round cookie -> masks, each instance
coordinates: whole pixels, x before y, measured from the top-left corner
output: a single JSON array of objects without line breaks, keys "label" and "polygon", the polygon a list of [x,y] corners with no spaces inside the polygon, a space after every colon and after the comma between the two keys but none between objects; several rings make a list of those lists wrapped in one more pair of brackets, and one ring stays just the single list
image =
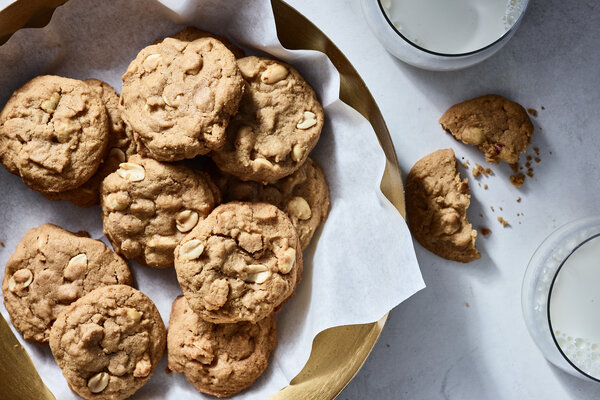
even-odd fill
[{"label": "round cookie", "polygon": [[298,234],[302,250],[307,247],[316,230],[327,217],[329,206],[329,196],[327,183],[321,168],[309,157],[306,162],[294,173],[272,184],[266,185],[250,181],[244,182],[230,175],[223,174],[220,179],[214,179],[222,192],[223,202],[235,201],[264,202],[272,204],[276,206],[288,215]]},{"label": "round cookie", "polygon": [[119,109],[119,97],[115,90],[105,82],[95,79],[90,79],[83,81],[95,90],[97,94],[101,97],[106,109],[109,120],[109,139],[108,150],[102,163],[95,174],[88,181],[78,188],[62,192],[54,193],[44,193],[45,197],[51,200],[67,200],[81,207],[88,207],[99,204],[99,191],[100,185],[106,176],[118,169],[120,163],[125,162],[128,157],[136,153],[136,146],[131,129],[126,125],[121,117],[121,113]]},{"label": "round cookie", "polygon": [[213,152],[211,156],[220,169],[245,181],[250,180],[265,183],[272,183],[296,171],[305,161],[319,139],[324,120],[323,108],[318,101],[313,90],[299,74],[290,65],[268,58],[246,57],[238,60],[238,65],[246,82],[246,87],[239,111],[229,124],[227,131],[227,140],[222,148]]},{"label": "round cookie", "polygon": [[217,39],[205,37],[190,42],[169,38],[143,49],[132,62],[123,76],[121,103],[124,119],[133,129],[140,154],[163,161],[173,161],[191,158],[222,146],[225,140],[225,130],[231,116],[237,112],[244,88],[244,84],[233,54]]},{"label": "round cookie", "polygon": [[229,324],[214,324],[203,320],[190,309],[184,297],[177,297],[172,306],[167,336],[168,367],[174,372],[183,373],[198,391],[220,397],[232,396],[248,387],[261,376],[267,367],[269,357],[276,344],[276,321],[273,314],[255,324],[244,322]]},{"label": "round cookie", "polygon": [[14,326],[26,340],[43,343],[48,342],[51,327],[58,315],[74,301],[101,286],[119,284],[132,285],[132,277],[127,263],[98,240],[78,236],[55,225],[45,224],[28,231],[18,245],[15,252],[7,262],[2,287],[5,305]]},{"label": "round cookie", "polygon": [[164,353],[166,338],[166,330],[160,315],[153,302],[141,292],[129,286],[123,285],[112,285],[96,289],[72,304],[60,314],[51,330],[50,341],[51,351],[69,386],[75,393],[87,399],[110,400],[119,400],[129,397],[147,382]]},{"label": "round cookie", "polygon": [[207,174],[193,170],[182,165],[162,163],[155,160],[134,155],[115,172],[109,175],[103,182],[100,188],[103,226],[104,231],[117,253],[136,260],[141,264],[157,268],[165,268],[173,265],[173,251],[179,242],[198,222],[206,217],[220,201],[220,193]]},{"label": "round cookie", "polygon": [[15,91],[0,114],[0,162],[12,173],[20,176],[31,189],[51,193],[69,190],[80,186],[87,182],[96,171],[102,160],[108,143],[108,119],[104,105],[101,99],[90,86],[81,81],[55,76],[46,75],[36,77]]},{"label": "round cookie", "polygon": [[266,203],[245,203],[233,202],[219,206],[204,220],[200,222],[181,242],[175,250],[175,267],[179,283],[190,306],[204,320],[215,323],[229,323],[243,321],[257,322],[265,318],[292,295],[300,279],[302,270],[302,253],[295,229],[285,214],[274,206]]},{"label": "round cookie", "polygon": [[530,143],[534,128],[524,108],[518,104],[498,95],[486,95],[454,105],[443,114],[439,121],[443,128],[457,139],[466,144],[474,145],[485,154],[486,160],[490,163],[497,163],[501,160],[511,164],[517,163],[520,155]]},{"label": "round cookie", "polygon": [[421,245],[435,254],[446,259],[467,263],[482,257],[475,246],[477,232],[467,220],[466,211],[470,203],[470,193],[467,179],[461,179],[456,163],[453,149],[442,149],[427,155],[415,163],[408,175],[406,182],[406,204],[408,225],[412,234]]},{"label": "round cookie", "polygon": [[[194,27],[188,26],[181,31],[169,37],[176,39],[187,42],[190,42],[200,38],[206,37],[210,37],[218,40],[230,50],[234,55],[237,59],[244,57],[244,53],[243,50],[232,43],[225,37],[220,35],[216,35],[209,32],[204,31]],[[165,39],[158,39],[152,44],[157,44],[163,41]]]}]

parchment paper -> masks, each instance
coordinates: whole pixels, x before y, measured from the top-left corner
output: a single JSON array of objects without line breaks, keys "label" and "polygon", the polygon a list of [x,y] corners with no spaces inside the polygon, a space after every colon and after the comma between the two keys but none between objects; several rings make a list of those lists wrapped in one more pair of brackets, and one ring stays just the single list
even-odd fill
[{"label": "parchment paper", "polygon": [[[312,342],[317,333],[329,327],[377,321],[388,311],[424,287],[407,227],[402,218],[380,192],[379,185],[385,163],[383,152],[371,127],[363,117],[339,100],[339,75],[325,55],[311,51],[287,51],[278,42],[270,2],[266,0],[246,1],[173,1],[167,5],[151,0],[115,0],[108,2],[89,0],[72,0],[56,11],[50,24],[42,29],[24,29],[15,34],[0,50],[0,104],[4,104],[12,92],[34,76],[41,74],[55,74],[78,79],[95,78],[107,81],[119,91],[121,87],[120,77],[139,50],[158,38],[175,33],[188,24],[230,37],[237,43],[253,48],[248,54],[268,53],[293,64],[315,89],[325,109],[326,121],[321,138],[312,156],[322,166],[330,187],[331,207],[328,219],[304,254],[304,276],[296,295],[278,316],[278,344],[267,371],[252,388],[237,396],[241,399],[265,398],[283,388],[302,369],[310,354]],[[103,235],[99,208],[81,209],[65,201],[51,202],[26,187],[19,178],[0,168],[0,239],[6,246],[0,248],[0,265],[2,269],[27,229],[51,222],[73,231],[83,230],[108,243]],[[155,270],[130,262],[138,288],[153,299],[167,325],[172,300],[181,293],[173,269]],[[134,395],[138,399],[203,397],[179,374],[166,374],[166,353],[150,381]],[[77,398],[69,389],[48,347],[26,343],[15,330],[16,335],[27,349],[46,384],[59,400]],[[6,309],[2,306],[1,313],[8,320]]]}]

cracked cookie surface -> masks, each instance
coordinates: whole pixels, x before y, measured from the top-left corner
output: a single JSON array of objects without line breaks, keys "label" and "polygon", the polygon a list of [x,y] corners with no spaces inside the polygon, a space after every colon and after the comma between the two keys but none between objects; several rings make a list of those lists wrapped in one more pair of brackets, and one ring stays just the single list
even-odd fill
[{"label": "cracked cookie surface", "polygon": [[105,107],[101,99],[90,86],[81,81],[55,76],[46,75],[36,77],[15,91],[0,114],[0,160],[9,172],[20,176],[31,189],[43,192],[59,192],[73,189],[82,185],[95,173],[103,158],[108,142],[108,119]]},{"label": "cracked cookie surface", "polygon": [[207,217],[220,200],[219,190],[207,174],[193,170],[182,165],[162,163],[152,159],[134,155],[115,172],[109,175],[101,184],[101,205],[104,232],[111,242],[116,252],[126,257],[135,259],[141,264],[164,269],[173,265],[173,251],[181,239],[200,221]]},{"label": "cracked cookie surface", "polygon": [[223,147],[211,153],[213,159],[220,169],[245,181],[250,180],[265,183],[271,183],[296,171],[305,161],[319,139],[324,120],[323,108],[318,101],[314,91],[295,69],[285,63],[271,59],[250,56],[238,60],[238,65],[246,84],[239,111],[232,119],[227,129],[227,139]]},{"label": "cracked cookie surface", "polygon": [[190,42],[169,38],[141,50],[123,76],[123,87],[120,101],[124,119],[133,129],[140,154],[163,161],[173,161],[191,158],[222,146],[225,140],[225,130],[231,116],[237,112],[244,88],[244,84],[234,56],[220,41],[210,37],[204,37]]},{"label": "cracked cookie surface", "polygon": [[250,386],[267,368],[269,357],[276,344],[276,322],[273,314],[255,324],[248,322],[241,322],[230,324],[214,324],[203,320],[191,310],[184,297],[177,297],[172,306],[167,337],[168,365],[172,371],[184,374],[188,380],[198,391],[220,397],[232,396]]},{"label": "cracked cookie surface", "polygon": [[227,323],[243,321],[257,322],[266,317],[292,296],[301,277],[302,267],[302,254],[297,234],[288,217],[275,206],[265,203],[249,203],[231,202],[218,207],[189,233],[175,249],[175,267],[179,283],[191,308],[205,320],[215,323]]},{"label": "cracked cookie surface", "polygon": [[242,181],[231,175],[222,173],[215,178],[215,182],[222,192],[223,202],[237,201],[252,202],[266,202],[276,206],[288,215],[298,234],[302,249],[307,247],[316,230],[327,217],[329,206],[329,193],[328,186],[321,168],[309,157],[301,168],[292,174],[272,184],[264,185],[258,182]]},{"label": "cracked cookie surface", "polygon": [[100,241],[78,236],[55,225],[45,224],[28,231],[17,246],[15,252],[7,262],[2,287],[4,302],[13,324],[26,340],[43,343],[48,342],[51,326],[60,313],[71,303],[100,286],[119,284],[132,285],[132,277],[127,263]]},{"label": "cracked cookie surface", "polygon": [[[169,37],[183,41],[190,42],[200,38],[207,37],[213,38],[218,40],[234,54],[235,58],[239,59],[244,57],[244,54],[243,50],[235,45],[224,36],[213,34],[209,32],[201,30],[192,26],[188,26],[181,31]],[[158,39],[152,44],[157,44],[163,41],[165,39]]]},{"label": "cracked cookie surface", "polygon": [[484,154],[488,163],[497,163],[501,160],[511,164],[518,162],[519,155],[524,152],[530,143],[534,128],[532,123],[528,116],[526,111],[522,106],[499,95],[486,95],[463,102],[452,106],[443,114],[439,121],[443,128],[463,143],[477,146]]},{"label": "cracked cookie surface", "polygon": [[67,200],[81,207],[89,207],[93,205],[99,204],[99,191],[100,185],[105,177],[118,169],[120,163],[125,162],[127,158],[136,153],[136,147],[132,131],[123,121],[119,108],[119,97],[115,90],[105,82],[95,79],[90,79],[83,81],[94,89],[101,98],[106,108],[109,121],[109,141],[106,154],[96,173],[85,183],[80,187],[67,191],[55,193],[43,193],[45,197],[51,200]]},{"label": "cracked cookie surface", "polygon": [[432,153],[417,161],[409,173],[406,182],[406,200],[408,224],[412,234],[423,247],[443,258],[466,263],[481,258],[475,246],[477,233],[467,220],[466,211],[470,203],[468,180],[461,178],[457,169],[454,151],[450,149],[443,149]]},{"label": "cracked cookie surface", "polygon": [[153,302],[141,292],[129,286],[121,285],[112,285],[96,289],[72,304],[60,314],[52,328],[50,338],[50,346],[53,355],[71,389],[79,395],[87,399],[118,400],[127,398],[140,388],[150,377],[164,352],[166,341],[166,330],[160,315]]}]

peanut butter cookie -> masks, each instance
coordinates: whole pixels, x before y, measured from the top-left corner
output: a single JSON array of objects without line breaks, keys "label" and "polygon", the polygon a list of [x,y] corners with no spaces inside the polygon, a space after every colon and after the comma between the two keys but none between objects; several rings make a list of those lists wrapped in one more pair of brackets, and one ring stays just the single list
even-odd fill
[{"label": "peanut butter cookie", "polygon": [[132,285],[132,277],[128,266],[124,260],[109,249],[101,241],[78,236],[55,225],[47,224],[29,230],[18,244],[15,252],[7,262],[2,287],[5,305],[15,328],[23,334],[24,339],[42,343],[48,342],[51,327],[58,315],[74,301],[95,289],[102,286],[117,284]]},{"label": "peanut butter cookie", "polygon": [[163,161],[176,161],[207,153],[222,146],[225,140],[225,130],[231,116],[237,112],[244,88],[244,84],[233,54],[217,39],[205,37],[190,42],[169,38],[143,49],[129,66],[123,77],[121,100],[123,118],[133,129],[140,154]]},{"label": "peanut butter cookie", "polygon": [[[244,54],[243,50],[232,43],[227,38],[223,36],[217,35],[204,31],[194,27],[188,26],[181,31],[169,37],[176,39],[187,42],[190,42],[200,38],[209,37],[219,40],[226,47],[234,54],[235,58],[243,58]],[[163,41],[165,39],[158,39],[152,44],[157,44]]]},{"label": "peanut butter cookie", "polygon": [[238,65],[246,82],[246,88],[238,113],[232,120],[227,130],[227,139],[223,148],[214,151],[211,156],[220,169],[245,181],[250,180],[265,183],[272,183],[291,174],[301,167],[318,141],[324,121],[323,110],[313,90],[295,69],[285,63],[268,58],[246,57],[238,60]]},{"label": "peanut butter cookie", "polygon": [[248,181],[244,182],[231,175],[223,174],[214,181],[220,187],[224,202],[234,201],[265,202],[276,206],[288,215],[298,234],[302,249],[307,247],[316,230],[327,217],[329,206],[329,196],[327,183],[321,169],[312,159],[308,158],[306,162],[294,173],[272,184],[264,185],[256,182]]},{"label": "peanut butter cookie", "polygon": [[466,263],[481,258],[475,246],[477,233],[467,220],[466,211],[470,203],[468,179],[461,179],[456,164],[455,156],[452,149],[443,149],[432,153],[419,160],[412,168],[408,175],[406,185],[406,200],[408,224],[412,234],[423,247],[443,258]]},{"label": "peanut butter cookie", "polygon": [[300,278],[302,269],[302,254],[296,231],[286,215],[275,206],[265,203],[243,203],[233,202],[219,206],[184,238],[175,250],[175,267],[179,283],[190,306],[204,320],[215,323],[229,323],[243,321],[257,322],[265,318],[292,295]]},{"label": "peanut butter cookie", "polygon": [[168,365],[172,371],[184,374],[188,380],[198,391],[220,397],[232,396],[250,386],[267,368],[269,357],[276,344],[276,322],[273,314],[255,324],[244,322],[229,324],[214,324],[203,320],[191,310],[184,297],[179,297],[174,301],[171,312],[167,336]]},{"label": "peanut butter cookie", "polygon": [[81,207],[88,207],[99,204],[99,191],[100,185],[106,176],[118,169],[120,163],[125,162],[129,156],[135,154],[136,148],[131,129],[129,129],[122,119],[118,105],[119,101],[119,97],[115,90],[105,82],[95,79],[89,79],[84,82],[91,86],[101,98],[106,108],[109,121],[109,139],[108,150],[102,163],[92,178],[78,188],[63,192],[53,193],[44,193],[45,197],[51,200],[67,200]]},{"label": "peanut butter cookie", "polygon": [[141,264],[157,268],[165,268],[173,265],[173,251],[179,242],[197,223],[205,218],[220,201],[220,193],[207,174],[195,171],[182,165],[162,163],[155,160],[134,155],[126,163],[122,163],[117,171],[109,175],[103,182],[100,188],[103,226],[105,234],[111,242],[116,252],[128,258],[134,258]]},{"label": "peanut butter cookie", "polygon": [[9,172],[20,176],[29,187],[34,190],[51,193],[66,191],[81,186],[92,177],[103,159],[109,137],[108,117],[102,100],[91,87],[81,81],[55,76],[37,76],[16,91],[15,91],[0,114],[0,160]]},{"label": "peanut butter cookie", "polygon": [[155,367],[163,356],[166,340],[166,330],[160,315],[153,302],[141,292],[129,286],[123,285],[111,285],[94,290],[72,304],[61,313],[51,329],[50,346],[52,353],[63,373],[71,390],[87,399],[110,400],[120,400],[129,397],[148,381]]},{"label": "peanut butter cookie", "polygon": [[524,108],[518,104],[498,95],[486,95],[457,104],[448,109],[442,116],[439,121],[443,128],[463,143],[477,146],[485,155],[486,159],[489,163],[497,163],[501,160],[511,164],[518,162],[519,155],[524,152],[530,143],[534,128]]}]

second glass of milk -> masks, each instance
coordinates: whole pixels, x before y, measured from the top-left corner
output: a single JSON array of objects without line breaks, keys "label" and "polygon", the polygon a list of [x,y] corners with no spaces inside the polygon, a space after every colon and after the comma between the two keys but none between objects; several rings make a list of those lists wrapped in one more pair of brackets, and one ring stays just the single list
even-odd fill
[{"label": "second glass of milk", "polygon": [[600,217],[591,217],[570,223],[560,228],[549,236],[539,247],[532,258],[526,272],[522,289],[522,303],[524,318],[531,336],[546,358],[554,364],[570,374],[589,380],[600,381]]},{"label": "second glass of milk", "polygon": [[371,28],[383,45],[395,56],[408,63],[422,68],[436,70],[451,70],[467,67],[483,60],[493,54],[503,46],[515,32],[528,4],[528,0],[362,0],[363,10]]}]

